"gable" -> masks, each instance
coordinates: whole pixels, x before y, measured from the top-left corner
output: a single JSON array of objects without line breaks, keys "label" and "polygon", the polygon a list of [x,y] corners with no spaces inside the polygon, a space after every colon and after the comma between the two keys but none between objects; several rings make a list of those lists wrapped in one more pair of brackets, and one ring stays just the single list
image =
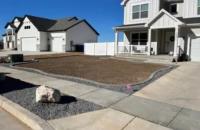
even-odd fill
[{"label": "gable", "polygon": [[[22,34],[20,33],[24,34],[22,33],[27,33],[27,32],[31,34],[32,33],[38,32],[38,30],[30,20],[26,17],[25,17],[22,23],[19,28],[18,33]],[[30,26],[30,29],[26,30],[25,29],[24,30],[25,26]]]},{"label": "gable", "polygon": [[178,24],[176,21],[167,15],[165,14],[164,14],[161,16],[151,24],[151,28],[169,28],[177,26]]},{"label": "gable", "polygon": [[20,22],[17,17],[16,19],[15,17],[14,22]]},{"label": "gable", "polygon": [[9,24],[6,29],[12,29],[12,28]]},{"label": "gable", "polygon": [[179,20],[163,9],[158,13],[159,14],[155,17],[145,25],[146,27],[155,28],[173,28],[179,25],[183,25],[185,23],[183,23]]}]

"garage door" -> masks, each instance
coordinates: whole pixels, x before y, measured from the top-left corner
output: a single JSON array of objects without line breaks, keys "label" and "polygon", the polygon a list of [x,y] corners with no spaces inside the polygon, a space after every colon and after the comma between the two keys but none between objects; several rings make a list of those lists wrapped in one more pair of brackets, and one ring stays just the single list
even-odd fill
[{"label": "garage door", "polygon": [[52,41],[51,44],[52,42],[51,49],[54,53],[55,52],[63,52],[63,46],[64,42],[63,42],[62,38],[58,37],[54,37],[53,39],[52,37]]},{"label": "garage door", "polygon": [[37,42],[35,37],[31,38],[22,38],[22,51],[37,51]]},{"label": "garage door", "polygon": [[196,38],[198,39],[192,39],[191,50],[191,60],[194,61],[200,61],[200,38]]}]

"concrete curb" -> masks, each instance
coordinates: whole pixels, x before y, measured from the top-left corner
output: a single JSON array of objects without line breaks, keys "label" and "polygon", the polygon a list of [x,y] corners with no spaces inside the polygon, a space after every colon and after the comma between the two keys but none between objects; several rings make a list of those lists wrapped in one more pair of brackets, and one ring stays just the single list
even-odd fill
[{"label": "concrete curb", "polygon": [[32,129],[35,130],[54,130],[54,128],[46,121],[42,119],[38,116],[30,112],[24,108],[17,104],[13,102],[2,96],[0,96],[0,107],[21,121]]}]

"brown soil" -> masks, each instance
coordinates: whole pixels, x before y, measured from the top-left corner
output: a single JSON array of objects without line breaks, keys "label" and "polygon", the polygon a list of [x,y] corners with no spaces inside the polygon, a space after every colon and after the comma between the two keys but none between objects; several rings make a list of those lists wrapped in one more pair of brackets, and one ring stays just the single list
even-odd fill
[{"label": "brown soil", "polygon": [[134,63],[126,61],[118,60],[102,57],[95,57],[89,56],[77,55],[73,54],[75,55],[66,55],[63,57],[57,57],[53,56],[48,58],[44,56],[41,60],[40,58],[38,63],[32,63],[20,65],[18,66],[24,67],[33,68],[41,70],[45,72],[63,75],[78,77],[95,81],[103,83],[112,84],[128,84],[137,83],[146,79],[150,76],[151,73],[165,66],[157,64],[138,63]]}]

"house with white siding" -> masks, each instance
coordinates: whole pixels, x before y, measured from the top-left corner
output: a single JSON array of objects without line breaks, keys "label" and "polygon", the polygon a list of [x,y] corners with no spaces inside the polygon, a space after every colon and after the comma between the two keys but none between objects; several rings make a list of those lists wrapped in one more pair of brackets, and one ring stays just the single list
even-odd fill
[{"label": "house with white siding", "polygon": [[[200,0],[123,0],[121,4],[124,9],[124,24],[119,26],[115,27],[115,35],[116,53],[125,52],[130,52],[133,54],[158,55],[169,55],[175,58],[185,55],[189,60],[196,61],[200,61]],[[119,33],[124,33],[124,46],[118,46]]]},{"label": "house with white siding", "polygon": [[85,42],[97,42],[99,33],[85,20],[81,20],[76,17],[69,17],[61,19],[51,19],[40,17],[33,16],[29,15],[25,15],[24,17],[15,17],[12,21],[7,23],[5,27],[6,31],[6,32],[3,36],[4,45],[4,49],[13,49],[21,51],[51,51],[56,52],[77,51],[83,51],[83,46]]}]

